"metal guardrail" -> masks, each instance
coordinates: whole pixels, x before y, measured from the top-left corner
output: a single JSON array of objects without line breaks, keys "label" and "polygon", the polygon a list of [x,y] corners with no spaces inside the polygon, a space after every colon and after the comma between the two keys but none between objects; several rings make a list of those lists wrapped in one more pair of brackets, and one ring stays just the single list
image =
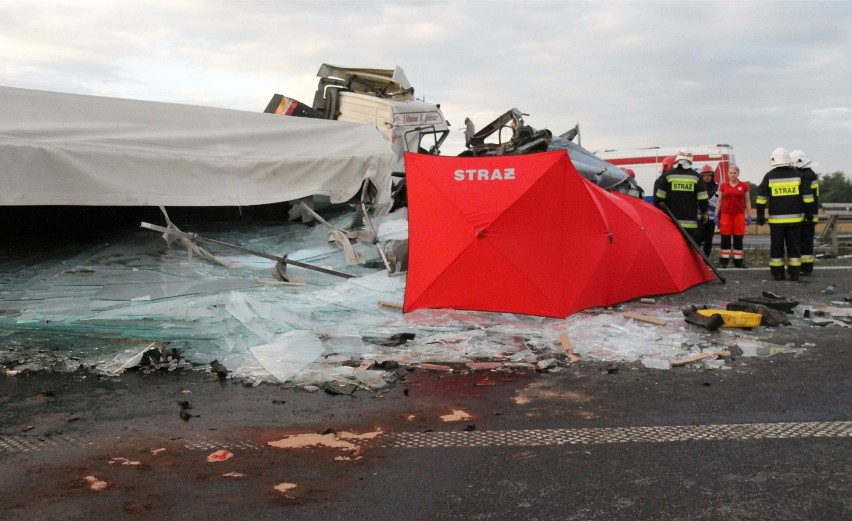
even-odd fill
[{"label": "metal guardrail", "polygon": [[839,248],[837,236],[837,229],[839,221],[845,221],[852,220],[852,203],[822,203],[821,205],[824,213],[827,218],[826,223],[819,237],[820,240],[827,240],[830,236],[832,253],[836,256],[839,255]]}]

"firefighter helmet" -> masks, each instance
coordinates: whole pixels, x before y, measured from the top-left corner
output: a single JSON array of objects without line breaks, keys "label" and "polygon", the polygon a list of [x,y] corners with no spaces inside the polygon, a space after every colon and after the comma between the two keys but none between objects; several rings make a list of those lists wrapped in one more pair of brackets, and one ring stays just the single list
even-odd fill
[{"label": "firefighter helmet", "polygon": [[772,153],[770,159],[770,164],[772,167],[785,166],[792,166],[792,160],[790,155],[786,149],[782,147],[777,147]]},{"label": "firefighter helmet", "polygon": [[627,168],[629,169],[624,169],[624,172],[630,177],[635,179],[635,172],[631,169]]},{"label": "firefighter helmet", "polygon": [[692,166],[693,156],[691,152],[682,150],[677,153],[677,155],[674,162],[684,168],[691,168]]},{"label": "firefighter helmet", "polygon": [[705,164],[702,168],[701,170],[701,174],[704,175],[710,174],[710,175],[714,174],[714,170],[709,164]]},{"label": "firefighter helmet", "polygon": [[795,150],[790,153],[790,157],[793,165],[797,168],[805,168],[815,166],[818,164],[813,162],[812,162],[803,151],[799,150]]},{"label": "firefighter helmet", "polygon": [[666,172],[671,169],[674,164],[676,159],[675,156],[670,156],[663,159],[662,164],[662,172]]}]

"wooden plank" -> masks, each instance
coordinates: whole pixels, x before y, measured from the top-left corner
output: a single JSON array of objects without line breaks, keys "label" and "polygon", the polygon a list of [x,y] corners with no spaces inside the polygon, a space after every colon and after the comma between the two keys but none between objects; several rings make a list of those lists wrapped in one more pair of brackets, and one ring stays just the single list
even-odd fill
[{"label": "wooden plank", "polygon": [[695,355],[680,359],[671,361],[670,366],[676,367],[686,365],[705,359],[713,357],[728,357],[731,355],[730,351],[719,351],[721,352],[714,353],[704,352],[695,354]]},{"label": "wooden plank", "polygon": [[574,348],[572,343],[567,333],[562,333],[559,337],[559,341],[563,349],[567,355],[568,363],[572,364],[582,360],[580,356],[574,353]]},{"label": "wooden plank", "polygon": [[559,337],[560,342],[565,352],[570,354],[574,352],[573,350],[573,346],[567,333],[562,333]]},{"label": "wooden plank", "polygon": [[403,305],[395,302],[385,301],[381,300],[377,302],[379,306],[398,310],[402,311],[403,309]]},{"label": "wooden plank", "polygon": [[632,312],[626,312],[622,315],[625,317],[657,325],[663,326],[667,325],[667,321],[662,319],[638,313]]}]

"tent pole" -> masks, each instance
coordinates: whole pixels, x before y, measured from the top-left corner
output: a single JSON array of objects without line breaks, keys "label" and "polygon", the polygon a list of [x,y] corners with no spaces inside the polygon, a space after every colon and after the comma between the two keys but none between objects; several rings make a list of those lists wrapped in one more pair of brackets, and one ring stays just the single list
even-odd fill
[{"label": "tent pole", "polygon": [[280,257],[270,254],[245,248],[217,240],[205,238],[193,233],[182,232],[144,222],[142,222],[140,227],[180,237],[193,241],[212,244],[224,247],[248,254],[276,261],[278,263],[277,267],[288,264],[299,267],[343,278],[354,278],[355,276],[349,274],[288,259],[286,255]]},{"label": "tent pole", "polygon": [[700,256],[722,284],[726,283],[725,279],[713,265],[693,238],[683,227],[663,202],[658,205],[668,216],[677,227],[683,236],[692,247]]}]

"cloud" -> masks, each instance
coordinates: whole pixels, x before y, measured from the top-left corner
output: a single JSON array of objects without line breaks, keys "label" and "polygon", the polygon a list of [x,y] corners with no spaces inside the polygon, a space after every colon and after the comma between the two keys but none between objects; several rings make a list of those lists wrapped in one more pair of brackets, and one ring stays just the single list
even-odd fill
[{"label": "cloud", "polygon": [[[316,86],[316,72],[322,63],[385,68],[401,65],[420,96],[439,103],[455,129],[469,116],[480,127],[514,106],[529,114],[527,124],[560,133],[580,122],[584,147],[592,149],[732,143],[747,180],[757,181],[768,166],[768,155],[777,145],[803,149],[827,171],[848,170],[845,148],[852,139],[847,88],[852,80],[852,64],[846,55],[852,46],[852,2],[526,2],[360,1],[299,2],[200,0],[148,1],[130,2],[96,1],[7,2],[0,5],[0,85],[210,105],[260,111],[276,91],[310,103]],[[464,147],[461,132],[453,131],[444,152],[457,153]]]}]

